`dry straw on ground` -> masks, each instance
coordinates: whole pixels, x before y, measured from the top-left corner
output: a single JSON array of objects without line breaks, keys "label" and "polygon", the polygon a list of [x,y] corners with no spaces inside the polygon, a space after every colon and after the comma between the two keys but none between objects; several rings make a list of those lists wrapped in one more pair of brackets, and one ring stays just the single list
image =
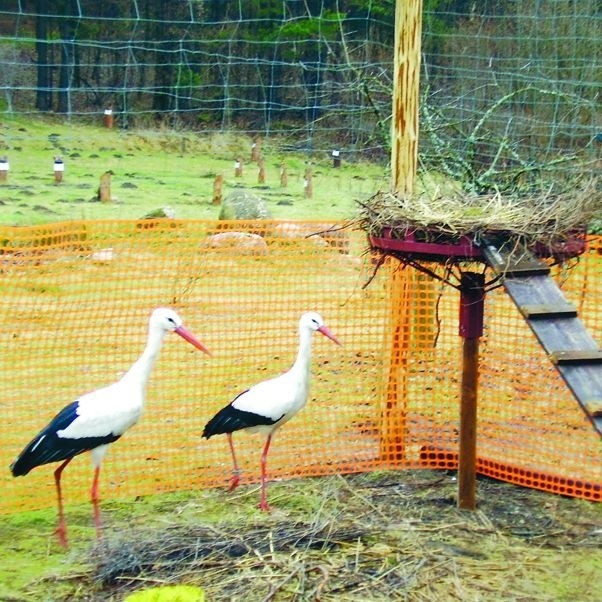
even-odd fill
[{"label": "dry straw on ground", "polygon": [[578,599],[589,600],[595,589],[593,577],[602,558],[599,546],[598,506],[484,479],[479,482],[479,510],[475,513],[457,510],[455,473],[418,471],[297,480],[279,484],[273,501],[280,508],[267,516],[248,506],[256,491],[242,492],[240,498],[229,496],[220,503],[228,505],[228,518],[211,521],[201,498],[195,518],[183,518],[194,502],[179,506],[160,526],[139,528],[118,526],[108,533],[105,542],[93,550],[91,571],[86,577],[89,600],[122,600],[128,592],[157,585],[180,584],[198,585],[205,590],[208,600],[243,600],[247,602],[293,601],[370,601],[495,600],[548,601],[564,599],[559,588],[571,587]]}]

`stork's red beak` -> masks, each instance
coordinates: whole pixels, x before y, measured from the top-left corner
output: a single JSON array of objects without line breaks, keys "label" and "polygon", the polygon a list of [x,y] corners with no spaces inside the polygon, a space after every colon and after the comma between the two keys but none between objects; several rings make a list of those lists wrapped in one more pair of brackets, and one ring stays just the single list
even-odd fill
[{"label": "stork's red beak", "polygon": [[174,330],[177,334],[197,348],[205,353],[210,356],[212,356],[211,352],[190,332],[182,326],[179,327]]},{"label": "stork's red beak", "polygon": [[317,330],[330,339],[338,345],[342,345],[332,332],[325,326],[320,326]]}]

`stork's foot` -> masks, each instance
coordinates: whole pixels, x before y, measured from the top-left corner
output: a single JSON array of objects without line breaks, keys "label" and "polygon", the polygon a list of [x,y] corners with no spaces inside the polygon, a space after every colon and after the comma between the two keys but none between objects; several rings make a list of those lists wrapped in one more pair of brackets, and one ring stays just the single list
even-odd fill
[{"label": "stork's foot", "polygon": [[97,499],[93,499],[94,515],[94,520],[96,532],[97,540],[100,542],[102,539],[102,533],[103,529],[99,505]]},{"label": "stork's foot", "polygon": [[58,539],[59,543],[65,550],[69,548],[66,526],[64,522],[59,522],[56,529],[54,533],[55,533]]},{"label": "stork's foot", "polygon": [[262,500],[258,505],[259,506],[256,507],[265,512],[270,512],[273,510],[272,509],[266,501]]},{"label": "stork's foot", "polygon": [[236,471],[232,474],[228,491],[231,492],[237,488],[239,486],[240,482],[240,472]]}]

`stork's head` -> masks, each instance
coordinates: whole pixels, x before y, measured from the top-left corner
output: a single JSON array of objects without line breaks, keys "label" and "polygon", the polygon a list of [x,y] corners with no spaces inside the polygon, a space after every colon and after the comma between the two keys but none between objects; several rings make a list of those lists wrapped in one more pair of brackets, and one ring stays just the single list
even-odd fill
[{"label": "stork's head", "polygon": [[311,332],[317,331],[329,338],[334,342],[339,345],[341,344],[332,332],[329,330],[320,314],[313,311],[302,314],[300,321],[300,330],[308,330]]},{"label": "stork's head", "polygon": [[170,332],[174,332],[200,350],[209,355],[211,354],[207,348],[189,331],[183,326],[183,322],[179,315],[173,310],[169,308],[158,308],[153,311],[150,320],[150,328],[159,330],[165,333]]}]

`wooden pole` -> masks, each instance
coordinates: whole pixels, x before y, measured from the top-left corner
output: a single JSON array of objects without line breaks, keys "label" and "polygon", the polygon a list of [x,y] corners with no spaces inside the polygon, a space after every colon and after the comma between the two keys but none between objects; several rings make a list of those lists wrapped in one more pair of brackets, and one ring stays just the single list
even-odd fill
[{"label": "wooden pole", "polygon": [[463,338],[463,359],[461,391],[458,481],[458,507],[462,509],[474,510],[476,506],[476,462],[478,385],[479,367],[479,340],[483,333],[484,309],[484,274],[469,272],[462,273],[460,287],[461,291],[459,333]]},{"label": "wooden pole", "polygon": [[223,194],[223,175],[219,174],[215,176],[213,188],[213,194],[212,205],[221,205]]},{"label": "wooden pole", "polygon": [[421,54],[422,14],[422,0],[396,0],[396,33],[394,67],[393,113],[392,130],[392,190],[398,193],[413,193],[417,166],[418,144],[419,91]]},{"label": "wooden pole", "polygon": [[390,279],[390,291],[391,311],[390,316],[391,348],[388,369],[389,373],[385,393],[385,403],[380,422],[380,459],[386,462],[395,462],[403,460],[405,453],[405,425],[407,414],[407,392],[409,384],[409,340],[410,334],[409,323],[405,316],[407,308],[411,306],[412,300],[412,272],[408,269],[393,268]]},{"label": "wooden pole", "polygon": [[251,149],[251,162],[258,162],[261,156],[261,137],[257,136],[254,140]]},{"label": "wooden pole", "polygon": [[281,162],[280,179],[280,184],[282,188],[286,188],[288,184],[288,182],[287,167],[285,162]]},{"label": "wooden pole", "polygon": [[108,108],[104,110],[104,126],[109,129],[113,128],[114,122],[114,117],[112,108]]},{"label": "wooden pole", "polygon": [[313,190],[312,171],[311,167],[306,167],[304,175],[304,194],[305,198],[313,198]]},{"label": "wooden pole", "polygon": [[243,173],[243,163],[242,158],[238,157],[235,161],[235,166],[234,164],[235,171],[234,173],[235,177],[242,177]]},{"label": "wooden pole", "polygon": [[[410,195],[413,191],[416,176],[417,156],[419,83],[421,48],[422,12],[422,0],[396,0],[394,75],[391,164],[392,168],[391,188],[393,193]],[[412,279],[407,269],[397,276],[391,276],[393,311],[391,329],[393,336],[387,388],[386,409],[382,416],[380,434],[380,448],[388,460],[401,461],[404,457],[403,441],[409,394],[409,363],[408,359],[411,330],[412,311],[407,310],[412,306],[410,286]]]},{"label": "wooden pole", "polygon": [[264,184],[266,179],[265,170],[265,163],[263,158],[258,159],[258,183],[260,184]]},{"label": "wooden pole", "polygon": [[111,196],[111,180],[112,172],[108,171],[102,175],[100,179],[99,194],[99,199],[101,202],[110,203],[112,199]]}]

